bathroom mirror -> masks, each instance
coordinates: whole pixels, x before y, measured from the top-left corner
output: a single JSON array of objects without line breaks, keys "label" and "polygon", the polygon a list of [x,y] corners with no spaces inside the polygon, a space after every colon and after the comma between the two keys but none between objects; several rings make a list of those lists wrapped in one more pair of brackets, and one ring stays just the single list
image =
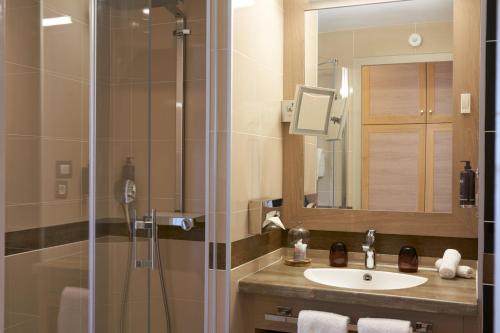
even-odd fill
[{"label": "bathroom mirror", "polygon": [[[453,206],[453,181],[459,181],[453,178],[453,132],[455,128],[453,97],[453,65],[454,57],[453,26],[453,0],[408,0],[304,11],[305,51],[305,82],[306,86],[337,90],[339,94],[333,105],[328,127],[321,136],[309,131],[295,132],[307,135],[304,140],[304,206],[311,208],[336,208],[356,210],[435,213],[451,213]],[[316,123],[318,118],[311,113],[301,113],[298,124]]]},{"label": "bathroom mirror", "polygon": [[324,136],[328,134],[329,125],[332,109],[332,105],[336,95],[334,89],[322,88],[318,87],[298,86],[295,101],[294,103],[295,107],[293,111],[293,119],[290,128],[290,134],[297,134]]}]

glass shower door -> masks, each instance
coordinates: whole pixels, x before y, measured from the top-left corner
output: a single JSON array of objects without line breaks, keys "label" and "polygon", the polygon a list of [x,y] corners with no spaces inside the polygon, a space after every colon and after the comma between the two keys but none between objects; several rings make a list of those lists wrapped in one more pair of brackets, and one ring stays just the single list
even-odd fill
[{"label": "glass shower door", "polygon": [[151,140],[150,121],[151,115],[150,80],[151,24],[149,0],[107,0],[97,1],[96,50],[96,132],[95,143],[96,193],[95,287],[95,332],[161,332],[152,321],[152,285],[153,273],[150,264],[154,255],[151,238],[155,233],[147,217],[151,215]]},{"label": "glass shower door", "polygon": [[[146,333],[202,332],[204,319],[204,284],[205,254],[203,217],[204,211],[204,132],[204,102],[204,75],[203,58],[194,60],[189,68],[190,80],[184,78],[184,56],[185,44],[178,41],[191,33],[181,16],[193,17],[193,43],[187,47],[187,51],[204,52],[204,1],[185,1],[184,12],[179,9],[180,0],[106,0],[97,2],[96,120],[95,157],[96,178],[95,299],[95,332]],[[199,100],[184,106],[184,88]],[[193,162],[191,168],[184,164],[184,151],[188,162]],[[192,120],[185,124],[184,114]]]}]

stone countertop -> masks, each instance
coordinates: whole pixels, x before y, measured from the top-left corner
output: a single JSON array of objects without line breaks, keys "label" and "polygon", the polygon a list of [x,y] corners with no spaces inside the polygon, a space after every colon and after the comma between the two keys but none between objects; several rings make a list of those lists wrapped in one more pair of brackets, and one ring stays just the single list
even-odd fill
[{"label": "stone countertop", "polygon": [[[428,278],[427,282],[417,287],[397,290],[359,290],[334,287],[319,284],[306,279],[303,274],[307,268],[328,268],[328,260],[323,258],[313,258],[313,263],[308,267],[293,267],[287,266],[281,261],[244,278],[239,281],[239,292],[269,296],[284,297],[349,304],[399,309],[403,308],[408,310],[459,315],[477,315],[478,307],[476,285],[476,278],[470,279],[456,278],[452,280],[443,280],[433,268],[420,268],[417,275]],[[378,263],[377,270],[383,271],[398,272],[397,265]],[[349,268],[363,269],[363,263],[349,261]]]}]

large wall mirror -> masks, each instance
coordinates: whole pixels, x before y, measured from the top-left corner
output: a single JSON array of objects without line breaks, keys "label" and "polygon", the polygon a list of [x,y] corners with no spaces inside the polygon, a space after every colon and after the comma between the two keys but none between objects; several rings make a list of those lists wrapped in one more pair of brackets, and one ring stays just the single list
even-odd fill
[{"label": "large wall mirror", "polygon": [[452,182],[459,179],[453,179],[453,129],[453,0],[410,0],[372,4],[311,10],[305,12],[305,85],[335,89],[336,93],[328,135],[306,137],[304,141],[304,206],[312,208],[333,208],[376,211],[451,213],[453,200]]}]

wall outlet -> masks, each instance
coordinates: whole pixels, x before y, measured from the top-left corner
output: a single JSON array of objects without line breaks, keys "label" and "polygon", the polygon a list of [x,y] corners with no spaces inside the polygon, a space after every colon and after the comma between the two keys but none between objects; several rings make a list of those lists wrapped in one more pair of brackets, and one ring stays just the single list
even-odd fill
[{"label": "wall outlet", "polygon": [[68,185],[68,181],[56,181],[55,192],[55,198],[58,199],[66,199],[68,196],[68,192],[69,190]]}]

